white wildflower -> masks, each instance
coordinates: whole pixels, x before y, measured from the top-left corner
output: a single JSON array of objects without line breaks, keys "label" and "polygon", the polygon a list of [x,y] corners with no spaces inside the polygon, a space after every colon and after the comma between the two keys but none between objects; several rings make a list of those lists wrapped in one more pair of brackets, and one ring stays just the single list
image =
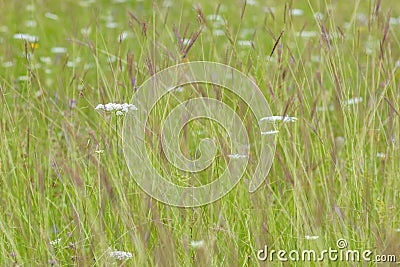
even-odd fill
[{"label": "white wildflower", "polygon": [[248,156],[247,155],[237,154],[231,154],[227,155],[228,157],[229,158],[237,159],[242,158],[247,158]]},{"label": "white wildflower", "polygon": [[14,64],[14,62],[12,61],[8,61],[6,62],[5,62],[1,65],[5,68],[9,68],[13,66]]},{"label": "white wildflower", "polygon": [[125,114],[121,111],[117,111],[116,114],[118,116],[122,116]]},{"label": "white wildflower", "polygon": [[40,57],[40,61],[47,64],[50,64],[51,62],[52,61],[50,57]]},{"label": "white wildflower", "polygon": [[121,42],[128,38],[129,34],[128,32],[124,31],[119,35],[118,40],[120,42]]},{"label": "white wildflower", "polygon": [[110,21],[106,23],[106,27],[112,29],[119,27],[118,26],[118,24],[116,22]]},{"label": "white wildflower", "polygon": [[293,16],[302,16],[304,13],[304,11],[300,9],[291,9],[293,10],[289,10],[289,13]]},{"label": "white wildflower", "polygon": [[100,104],[94,109],[98,110],[102,109],[106,111],[115,111],[117,112],[116,115],[123,115],[123,113],[127,113],[130,110],[137,110],[136,106],[132,104],[125,103],[121,104],[115,103],[110,103],[103,105],[104,104]]},{"label": "white wildflower", "polygon": [[248,0],[246,1],[247,5],[252,6],[256,5],[259,3],[257,1],[253,0]]},{"label": "white wildflower", "polygon": [[386,154],[381,152],[379,152],[378,154],[377,152],[377,157],[380,158],[385,158],[386,156]]},{"label": "white wildflower", "polygon": [[51,47],[51,52],[57,54],[67,53],[65,52],[67,51],[66,48],[62,47],[53,47],[52,49]]},{"label": "white wildflower", "polygon": [[20,76],[17,78],[19,82],[20,81],[28,81],[29,80],[29,76],[23,75],[25,76]]},{"label": "white wildflower", "polygon": [[238,40],[237,43],[239,46],[252,46],[252,41],[250,40]]},{"label": "white wildflower", "polygon": [[132,253],[128,252],[120,251],[113,251],[108,255],[112,258],[115,258],[119,260],[123,260],[132,258]]},{"label": "white wildflower", "polygon": [[192,240],[194,241],[191,241],[190,246],[191,244],[191,247],[195,248],[199,248],[204,246],[204,241],[202,240],[196,241]]},{"label": "white wildflower", "polygon": [[104,150],[96,150],[95,153],[99,154],[104,153]]},{"label": "white wildflower", "polygon": [[43,91],[42,90],[38,90],[35,94],[36,97],[39,97],[43,95]]},{"label": "white wildflower", "polygon": [[48,12],[46,12],[45,15],[45,17],[53,20],[58,20],[58,15]]},{"label": "white wildflower", "polygon": [[88,27],[86,28],[82,28],[81,31],[82,35],[86,36],[90,35],[91,31],[92,31],[91,28],[92,27]]},{"label": "white wildflower", "polygon": [[316,31],[304,31],[300,32],[296,32],[296,36],[304,38],[306,38],[316,37],[320,34]]},{"label": "white wildflower", "polygon": [[54,240],[53,240],[49,242],[50,244],[50,245],[54,246],[58,245],[61,241],[63,239],[59,238]]},{"label": "white wildflower", "polygon": [[282,116],[272,116],[268,117],[264,117],[259,120],[261,121],[265,121],[263,120],[273,122],[277,121],[290,122],[296,122],[297,120],[298,119],[294,117],[284,116],[286,117]]},{"label": "white wildflower", "polygon": [[28,20],[25,22],[25,26],[28,27],[36,27],[37,26],[37,22],[33,20]]},{"label": "white wildflower", "polygon": [[311,240],[315,240],[319,238],[319,236],[306,235],[305,238],[306,239]]},{"label": "white wildflower", "polygon": [[261,135],[270,135],[279,133],[279,131],[277,130],[271,130],[273,131],[269,131],[261,132]]},{"label": "white wildflower", "polygon": [[361,103],[363,99],[361,98],[363,97],[354,97],[356,98],[352,98],[346,101],[345,104],[346,105],[352,105],[356,104]]},{"label": "white wildflower", "polygon": [[109,103],[104,105],[99,103],[95,109],[97,110],[102,109],[106,111],[114,111],[112,110],[118,111],[122,111],[126,113],[130,110],[137,110],[137,109],[135,105],[126,103],[122,104],[113,103]]},{"label": "white wildflower", "polygon": [[30,35],[31,34],[17,33],[19,34],[14,34],[13,38],[15,39],[24,40],[28,41],[32,43],[36,42],[40,39],[36,36]]}]

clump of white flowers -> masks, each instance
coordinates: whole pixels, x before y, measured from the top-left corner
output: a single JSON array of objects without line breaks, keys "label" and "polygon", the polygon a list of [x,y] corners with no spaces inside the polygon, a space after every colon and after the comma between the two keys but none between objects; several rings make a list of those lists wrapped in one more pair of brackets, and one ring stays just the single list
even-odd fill
[{"label": "clump of white flowers", "polygon": [[237,159],[241,158],[245,158],[249,157],[247,155],[237,154],[231,154],[227,155],[229,157],[227,158]]},{"label": "clump of white flowers", "polygon": [[269,117],[264,117],[259,120],[262,121],[268,121],[273,122],[277,121],[290,122],[296,122],[297,120],[298,119],[294,117],[284,116],[271,116]]},{"label": "clump of white flowers", "polygon": [[132,253],[128,252],[120,251],[111,251],[109,255],[111,258],[115,258],[119,260],[123,260],[132,258]]},{"label": "clump of white flowers", "polygon": [[125,103],[121,104],[115,103],[109,103],[104,105],[102,104],[97,105],[96,110],[102,110],[100,109],[107,111],[116,111],[116,115],[119,116],[123,115],[129,111],[132,110],[137,110],[136,106],[132,104]]},{"label": "clump of white flowers", "polygon": [[194,240],[192,241],[191,241],[190,245],[192,246],[190,247],[196,248],[200,248],[204,246],[205,244],[206,243],[202,240],[197,240],[199,241]]},{"label": "clump of white flowers", "polygon": [[310,240],[315,240],[319,238],[319,236],[315,235],[305,235],[305,239]]},{"label": "clump of white flowers", "polygon": [[348,106],[350,105],[354,105],[362,102],[363,101],[362,97],[356,97],[354,98],[348,99],[344,104]]},{"label": "clump of white flowers", "polygon": [[273,130],[269,131],[265,131],[263,132],[262,130],[261,135],[271,135],[279,133],[279,131],[277,130]]},{"label": "clump of white flowers", "polygon": [[59,238],[54,240],[53,240],[49,242],[50,244],[50,245],[54,246],[58,245],[61,241],[63,239]]}]

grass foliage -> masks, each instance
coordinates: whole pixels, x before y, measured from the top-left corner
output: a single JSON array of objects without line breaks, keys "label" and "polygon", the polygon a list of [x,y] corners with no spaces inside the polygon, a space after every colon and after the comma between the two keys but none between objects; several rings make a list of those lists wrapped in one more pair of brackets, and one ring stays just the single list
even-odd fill
[{"label": "grass foliage", "polygon": [[[72,1],[0,1],[0,149],[0,258],[2,266],[107,266],[115,264],[122,266],[256,266],[266,264],[257,260],[257,251],[267,245],[272,249],[313,249],[320,251],[336,246],[338,238],[346,239],[350,249],[370,249],[376,254],[397,254],[400,250],[400,188],[399,177],[400,163],[399,41],[400,5],[395,1],[313,1],[193,1]],[[231,65],[255,80],[267,99],[274,114],[297,117],[297,122],[280,123],[274,163],[264,185],[253,194],[248,193],[248,175],[226,196],[213,204],[194,209],[169,207],[144,194],[132,179],[126,166],[121,144],[122,116],[94,110],[98,103],[129,102],[137,87],[154,73],[174,64],[195,60],[207,60]],[[201,138],[194,133],[201,131],[223,137],[227,133],[208,121],[188,124],[188,133],[181,135],[183,150],[192,157]],[[185,88],[182,93],[174,92],[176,98],[157,104],[153,118],[163,118],[177,100],[201,94]],[[210,182],[226,163],[218,161],[194,181],[180,180],[180,184]],[[158,135],[148,134],[151,152],[160,168],[168,162],[157,149]],[[246,109],[227,93],[221,97],[238,109],[240,115],[246,116]],[[132,258],[120,261],[109,254],[116,250],[132,253]],[[298,265],[348,265],[343,262],[306,262]],[[218,89],[207,88],[209,97],[220,97]],[[313,240],[306,236],[320,236]]]}]

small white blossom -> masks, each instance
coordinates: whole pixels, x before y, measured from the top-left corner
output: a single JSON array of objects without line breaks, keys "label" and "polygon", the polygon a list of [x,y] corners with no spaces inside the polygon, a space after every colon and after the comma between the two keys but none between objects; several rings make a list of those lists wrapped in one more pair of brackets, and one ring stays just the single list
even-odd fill
[{"label": "small white blossom", "polygon": [[50,244],[50,245],[54,246],[58,245],[61,241],[63,239],[59,238],[54,240],[53,240],[49,242]]},{"label": "small white blossom", "polygon": [[262,121],[270,121],[274,122],[275,121],[292,122],[296,122],[297,120],[298,119],[294,117],[284,116],[286,117],[280,116],[271,116],[269,117],[264,117],[259,120]]},{"label": "small white blossom", "polygon": [[228,154],[230,155],[226,155],[230,158],[236,159],[243,158],[247,158],[248,156],[247,155],[235,154]]},{"label": "small white blossom", "polygon": [[261,132],[261,135],[270,135],[279,133],[279,131],[277,130],[271,130],[273,131],[269,131]]},{"label": "small white blossom", "polygon": [[119,41],[121,42],[129,37],[129,33],[125,31],[123,31],[118,37],[118,41]]},{"label": "small white blossom", "polygon": [[250,40],[238,40],[237,43],[239,46],[252,46],[253,42]]},{"label": "small white blossom", "polygon": [[66,53],[67,51],[67,49],[63,47],[52,47],[51,50],[52,53],[59,54]]},{"label": "small white blossom", "polygon": [[315,240],[319,238],[319,236],[306,235],[305,238],[306,239],[311,240]]},{"label": "small white blossom", "polygon": [[37,26],[37,22],[33,20],[28,20],[25,22],[25,26],[28,27],[36,27]]},{"label": "small white blossom", "polygon": [[315,31],[302,31],[300,32],[296,32],[296,36],[300,37],[305,38],[317,37],[319,33]]},{"label": "small white blossom", "polygon": [[289,13],[293,16],[302,16],[304,13],[304,11],[300,9],[291,9],[293,10],[289,10]]},{"label": "small white blossom", "polygon": [[36,36],[35,36],[28,34],[20,33],[14,34],[14,39],[24,40],[34,43],[32,42],[36,42],[40,39]]},{"label": "small white blossom", "polygon": [[202,240],[196,241],[192,240],[194,241],[191,241],[190,246],[191,244],[191,247],[195,248],[199,248],[204,246],[204,241]]},{"label": "small white blossom", "polygon": [[48,12],[46,12],[45,15],[45,17],[53,20],[58,20],[58,15]]},{"label": "small white blossom", "polygon": [[120,251],[113,251],[108,255],[112,258],[115,258],[119,260],[123,260],[132,258],[132,253],[128,252]]},{"label": "small white blossom", "polygon": [[361,103],[363,99],[361,98],[363,97],[355,97],[357,98],[352,98],[346,101],[345,104],[346,105],[352,105],[356,104]]},{"label": "small white blossom", "polygon": [[137,110],[136,106],[132,104],[125,103],[121,104],[113,103],[109,103],[104,105],[102,104],[100,104],[94,109],[98,110],[102,109],[106,111],[116,111],[116,115],[123,115],[123,113],[127,113],[130,110]]},{"label": "small white blossom", "polygon": [[20,81],[28,81],[29,80],[29,76],[23,75],[25,76],[20,76],[17,78],[19,82]]},{"label": "small white blossom", "polygon": [[116,22],[110,21],[106,23],[106,27],[111,29],[119,27],[118,26],[118,24]]},{"label": "small white blossom", "polygon": [[385,158],[386,156],[386,154],[381,152],[379,153],[377,153],[377,157],[380,158]]}]

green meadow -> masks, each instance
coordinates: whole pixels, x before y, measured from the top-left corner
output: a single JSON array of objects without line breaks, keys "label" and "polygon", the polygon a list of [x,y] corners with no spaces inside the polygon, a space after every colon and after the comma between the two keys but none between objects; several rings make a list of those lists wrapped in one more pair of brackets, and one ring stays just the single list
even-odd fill
[{"label": "green meadow", "polygon": [[[273,0],[193,1],[126,1],[122,0],[0,1],[0,266],[377,266],[388,266],[400,260],[400,3],[396,1]],[[242,72],[257,84],[268,103],[273,115],[294,118],[276,122],[276,150],[271,169],[262,186],[252,194],[248,189],[254,167],[254,157],[237,186],[224,197],[208,205],[192,208],[174,207],[160,202],[145,193],[131,176],[125,160],[122,134],[125,115],[114,111],[96,110],[98,104],[129,103],[141,85],[155,73],[176,64],[195,61],[210,61],[226,64]],[[170,98],[157,102],[148,124],[154,129],[146,135],[148,153],[159,173],[174,173],[180,186],[197,186],[214,181],[227,165],[229,158],[218,156],[209,168],[192,176],[171,167],[161,149],[159,132],[163,121],[175,105],[194,96],[204,96],[218,99],[235,109],[246,125],[252,125],[247,105],[220,88],[184,87],[173,91]],[[183,154],[196,159],[198,145],[203,138],[217,138],[221,147],[217,152],[221,156],[229,141],[228,133],[213,121],[202,119],[188,124],[178,138]],[[254,131],[249,134],[252,147],[257,145],[257,131],[250,127]],[[316,251],[315,259],[312,254],[302,259],[302,250]],[[336,259],[323,250],[338,250]],[[355,251],[359,252],[359,258],[349,258]]]}]

